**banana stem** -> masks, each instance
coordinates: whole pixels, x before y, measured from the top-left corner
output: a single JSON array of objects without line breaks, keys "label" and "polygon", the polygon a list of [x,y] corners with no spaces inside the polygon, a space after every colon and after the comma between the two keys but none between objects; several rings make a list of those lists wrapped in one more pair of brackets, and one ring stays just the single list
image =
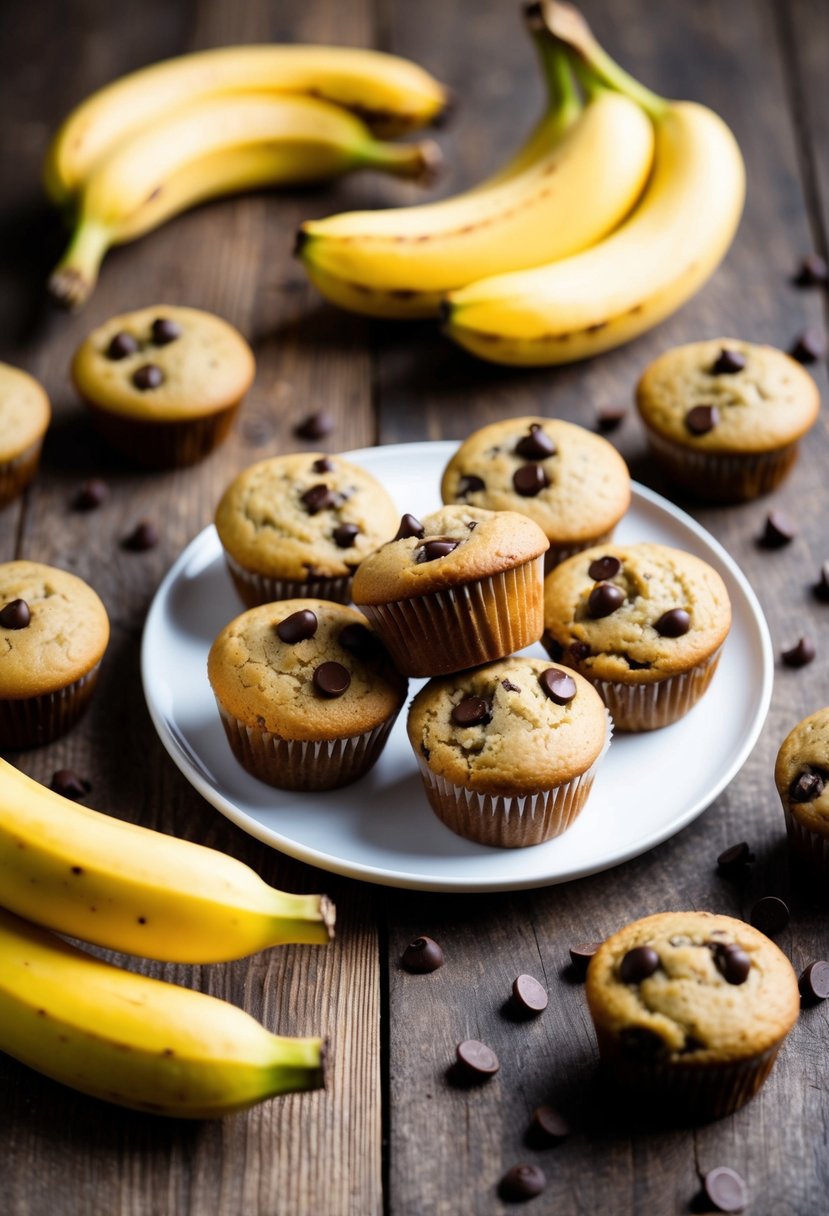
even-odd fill
[{"label": "banana stem", "polygon": [[565,128],[576,118],[582,108],[568,57],[561,45],[552,37],[546,27],[535,19],[533,8],[527,11],[527,23],[540,59],[542,71],[547,89],[549,110],[555,110],[561,123]]},{"label": "banana stem", "polygon": [[318,1038],[292,1038],[272,1035],[273,1063],[269,1070],[268,1096],[275,1096],[282,1093],[298,1092],[326,1088],[327,1042]]},{"label": "banana stem", "polygon": [[76,227],[66,251],[47,282],[50,295],[62,306],[73,309],[80,307],[87,299],[96,284],[101,263],[112,242],[110,231],[101,225],[81,220]]},{"label": "banana stem", "polygon": [[278,909],[273,921],[273,931],[267,945],[289,944],[326,944],[334,938],[335,907],[326,895],[291,895],[278,891]]},{"label": "banana stem", "polygon": [[442,155],[439,147],[432,139],[408,144],[398,144],[372,140],[365,143],[360,149],[357,156],[357,163],[362,166],[383,170],[397,176],[419,180],[427,183],[434,180],[442,163]]}]

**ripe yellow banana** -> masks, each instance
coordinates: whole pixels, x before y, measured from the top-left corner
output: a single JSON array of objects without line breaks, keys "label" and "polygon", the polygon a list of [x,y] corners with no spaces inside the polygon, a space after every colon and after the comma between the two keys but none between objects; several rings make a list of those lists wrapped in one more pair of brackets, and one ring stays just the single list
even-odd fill
[{"label": "ripe yellow banana", "polygon": [[92,1096],[143,1111],[176,1117],[213,1118],[243,1109],[277,1094],[321,1088],[324,1084],[324,1045],[320,1038],[292,1038],[273,1035],[245,1011],[214,997],[114,967],[0,908],[0,1049],[45,1075]]},{"label": "ripe yellow banana", "polygon": [[378,134],[387,138],[434,122],[447,105],[448,91],[423,69],[406,59],[376,51],[342,47],[261,45],[226,47],[181,56],[135,71],[98,90],[68,115],[50,144],[43,168],[47,194],[61,207],[70,201],[99,160],[125,138],[195,100],[249,91],[298,94],[329,101],[357,113]]},{"label": "ripe yellow banana", "polygon": [[405,208],[343,214],[303,224],[296,247],[310,277],[324,294],[356,311],[380,316],[417,317],[438,315],[442,294],[485,276],[544,263],[588,247],[615,227],[636,203],[650,171],[654,145],[653,126],[640,105],[609,89],[595,92],[581,113],[564,52],[540,44],[550,98],[545,142],[531,135],[532,157],[522,148],[515,161],[488,184],[440,202]]},{"label": "ripe yellow banana", "polygon": [[546,3],[545,10],[552,30],[567,40],[604,84],[625,91],[651,112],[657,129],[653,175],[639,204],[627,221],[603,241],[576,255],[535,269],[487,278],[450,294],[443,309],[446,333],[466,349],[490,361],[509,364],[557,364],[584,358],[628,341],[674,312],[708,280],[728,249],[740,220],[745,192],[744,167],[738,145],[726,124],[708,108],[689,102],[669,103],[655,96],[625,74],[598,47],[580,17],[569,5]]},{"label": "ripe yellow banana", "polygon": [[36,782],[0,758],[0,903],[18,915],[67,935],[124,952],[167,961],[198,963],[238,958],[276,944],[295,943],[325,944],[333,936],[334,910],[326,896],[289,894],[266,885],[250,867],[216,850],[105,815],[72,802]]},{"label": "ripe yellow banana", "polygon": [[100,264],[108,248],[150,231],[165,219],[205,199],[256,186],[320,181],[354,168],[369,167],[404,176],[426,176],[435,166],[439,156],[432,141],[397,145],[376,140],[359,118],[337,106],[311,98],[250,93],[236,96],[207,97],[178,110],[163,121],[120,142],[90,173],[79,194],[75,228],[68,248],[50,279],[50,291],[60,302],[75,308],[86,300],[96,281]]}]

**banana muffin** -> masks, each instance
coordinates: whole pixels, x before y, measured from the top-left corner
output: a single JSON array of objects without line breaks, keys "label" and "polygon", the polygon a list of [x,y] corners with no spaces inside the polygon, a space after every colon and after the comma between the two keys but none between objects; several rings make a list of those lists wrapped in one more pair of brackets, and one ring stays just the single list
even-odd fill
[{"label": "banana muffin", "polygon": [[157,305],[112,318],[88,336],[74,355],[70,371],[77,390],[91,411],[92,421],[105,439],[132,462],[145,467],[162,468],[185,466],[201,460],[227,436],[242,399],[253,381],[255,369],[254,354],[240,333],[227,322],[207,312],[179,306]]},{"label": "banana muffin", "polygon": [[578,816],[589,794],[597,767],[610,742],[610,723],[606,709],[592,687],[577,674],[551,666],[548,661],[515,656],[428,682],[413,699],[408,718],[408,732],[431,807],[442,821],[460,836],[488,845],[513,848],[538,844],[564,832]]},{"label": "banana muffin", "polygon": [[385,489],[370,473],[339,456],[303,452],[269,458],[246,469],[231,482],[218,505],[215,522],[234,584],[246,605],[251,606],[297,596],[312,596],[349,603],[353,572],[365,557],[394,535],[398,518],[397,509]]},{"label": "banana muffin", "polygon": [[0,362],[0,508],[12,501],[23,491],[35,475],[39,462],[43,440],[51,418],[50,402],[42,386],[29,373]]},{"label": "banana muffin", "polygon": [[695,911],[662,912],[633,922],[607,938],[589,963],[585,991],[603,1066],[617,1084],[655,1118],[683,1123],[714,1119],[732,1113],[752,1097],[767,1078],[781,1044],[797,1020],[800,1004],[797,978],[790,962],[774,943],[752,926],[728,916]]},{"label": "banana muffin", "polygon": [[437,676],[501,658],[540,639],[543,623],[543,556],[549,544],[541,529],[530,518],[512,511],[495,512],[454,504],[426,516],[422,522],[410,515],[404,515],[395,538],[365,560],[355,574],[352,596],[377,630],[399,670],[410,676]]},{"label": "banana muffin", "polygon": [[796,459],[798,442],[817,420],[820,402],[816,383],[798,362],[778,349],[729,338],[720,338],[676,347],[656,359],[645,371],[636,389],[636,401],[653,454],[675,486],[702,498],[724,502],[746,500],[771,491],[782,481]]},{"label": "banana muffin", "polygon": [[732,617],[728,592],[719,574],[703,560],[681,550],[652,543],[596,546],[567,560],[546,576],[543,644],[554,660],[577,670],[594,685],[609,708],[617,731],[645,731],[668,725],[686,714],[706,691],[715,672]]},{"label": "banana muffin", "polygon": [[809,869],[822,878],[829,872],[829,746],[829,708],[822,708],[799,722],[789,733],[779,749],[775,766],[775,781],[783,808],[790,847],[794,856],[806,862]]},{"label": "banana muffin", "polygon": [[26,748],[47,743],[67,732],[83,712],[95,687],[101,661],[109,640],[109,620],[103,604],[92,588],[74,574],[40,563],[22,560],[0,564],[0,748]]},{"label": "banana muffin", "polygon": [[440,489],[444,503],[462,503],[493,510],[513,510],[528,515],[542,528],[550,544],[544,563],[547,571],[567,557],[594,544],[610,540],[616,525],[629,507],[631,495],[630,476],[624,460],[607,440],[577,425],[562,420],[537,417],[524,417],[491,424],[473,433],[460,447],[444,470]]},{"label": "banana muffin", "polygon": [[208,656],[208,674],[231,749],[242,766],[258,779],[280,788],[294,790],[324,790],[343,786],[360,778],[378,759],[406,696],[407,681],[396,671],[362,615],[351,607],[317,599],[303,598],[257,606],[231,621],[214,641]]}]

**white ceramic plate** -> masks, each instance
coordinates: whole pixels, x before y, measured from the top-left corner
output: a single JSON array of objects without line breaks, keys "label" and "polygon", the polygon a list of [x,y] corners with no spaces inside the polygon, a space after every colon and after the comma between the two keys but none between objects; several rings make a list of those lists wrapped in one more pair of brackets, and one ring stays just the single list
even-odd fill
[{"label": "white ceramic plate", "polygon": [[[207,653],[214,636],[243,609],[227,574],[215,528],[208,527],[184,550],[159,587],[147,619],[142,647],[142,673],[146,701],[163,745],[192,785],[214,806],[244,830],[290,856],[334,872],[392,886],[459,892],[509,890],[558,883],[612,867],[663,842],[698,816],[737,774],[757,739],[769,707],[773,677],[773,653],[762,611],[745,577],[722,547],[688,515],[646,488],[634,484],[632,506],[616,532],[618,541],[656,541],[691,551],[714,565],[726,582],[733,606],[733,624],[717,673],[703,701],[680,722],[654,733],[615,737],[598,774],[588,803],[572,828],[560,838],[528,849],[500,850],[468,842],[445,828],[428,807],[405,731],[405,711],[398,719],[382,757],[366,778],[341,790],[318,794],[277,791],[246,774],[229,751],[206,674]],[[348,454],[382,481],[401,509],[420,516],[439,507],[439,476],[457,445],[451,442],[425,442],[366,449]],[[539,645],[527,653],[545,656]],[[411,681],[411,693],[423,682]]]}]

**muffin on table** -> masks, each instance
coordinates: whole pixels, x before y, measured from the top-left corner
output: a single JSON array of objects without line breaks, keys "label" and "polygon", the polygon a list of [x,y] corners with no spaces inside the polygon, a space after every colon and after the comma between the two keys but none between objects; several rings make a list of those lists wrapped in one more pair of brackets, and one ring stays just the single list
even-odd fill
[{"label": "muffin on table", "polygon": [[66,733],[84,711],[96,685],[100,664],[109,640],[109,620],[103,604],[93,589],[76,575],[44,564],[22,560],[0,564],[0,748],[22,749],[45,744]]},{"label": "muffin on table", "polygon": [[398,519],[397,509],[384,487],[367,471],[341,457],[302,452],[268,458],[244,470],[229,484],[218,505],[215,523],[232,579],[244,603],[250,607],[280,599],[309,596],[349,603],[353,573],[362,560],[394,535]]},{"label": "muffin on table", "polygon": [[355,572],[352,596],[376,629],[399,669],[409,676],[437,676],[501,658],[540,639],[543,623],[543,556],[549,544],[540,527],[526,516],[511,511],[496,512],[461,505],[446,506],[420,520],[405,514],[395,538],[366,559]]},{"label": "muffin on table", "polygon": [[689,344],[668,351],[648,366],[638,385],[635,399],[653,454],[671,481],[678,487],[701,498],[723,502],[747,500],[771,491],[782,481],[796,459],[798,442],[817,420],[820,403],[816,384],[801,364],[780,350],[727,337]]},{"label": "muffin on table", "polygon": [[51,418],[51,408],[46,392],[32,376],[18,368],[0,362],[0,508],[19,496],[35,475],[39,462],[43,440]]},{"label": "muffin on table", "polygon": [[651,542],[626,545],[601,545],[574,556],[553,570],[545,579],[543,644],[553,659],[575,669],[594,685],[611,712],[617,731],[645,731],[665,726],[684,716],[705,693],[714,674],[732,620],[728,592],[719,574],[705,561],[681,550]]},{"label": "muffin on table", "polygon": [[362,615],[351,607],[317,599],[303,598],[262,605],[244,612],[221,631],[208,654],[208,675],[230,746],[239,763],[253,776],[278,788],[293,790],[324,790],[341,787],[362,777],[378,759],[406,696],[407,681],[396,671]]},{"label": "muffin on table", "polygon": [[800,1006],[797,977],[789,961],[772,941],[744,921],[704,911],[658,913],[631,923],[606,939],[588,965],[585,994],[595,1029],[602,1063],[612,1080],[654,1117],[680,1123],[710,1120],[731,1114],[760,1089],[787,1034],[796,1022]]},{"label": "muffin on table", "polygon": [[794,856],[803,861],[817,876],[825,876],[829,870],[829,744],[829,708],[822,708],[799,722],[789,733],[779,749],[775,766],[775,781],[783,808],[790,847]]},{"label": "muffin on table", "polygon": [[542,529],[550,542],[545,561],[546,571],[575,552],[610,539],[617,524],[628,509],[631,497],[630,476],[624,460],[608,441],[582,427],[562,420],[537,417],[523,417],[484,426],[463,442],[446,467],[440,484],[443,503],[461,503],[493,510],[514,510],[530,516]]},{"label": "muffin on table", "polygon": [[233,326],[211,313],[179,306],[157,305],[112,318],[90,334],[75,353],[70,373],[100,435],[134,464],[155,468],[181,467],[201,460],[227,436],[239,406],[254,379],[255,361],[249,345]]}]

